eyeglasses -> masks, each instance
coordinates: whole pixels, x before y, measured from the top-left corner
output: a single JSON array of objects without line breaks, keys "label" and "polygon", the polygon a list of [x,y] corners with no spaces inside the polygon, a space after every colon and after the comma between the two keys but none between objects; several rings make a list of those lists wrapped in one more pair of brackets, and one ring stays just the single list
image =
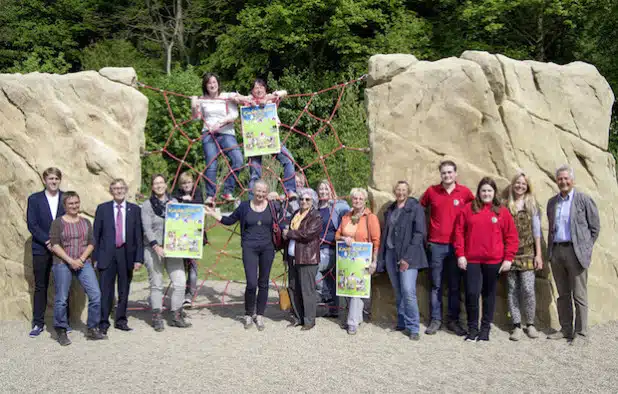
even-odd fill
[{"label": "eyeglasses", "polygon": [[312,198],[302,198],[301,201],[310,202],[312,201]]}]

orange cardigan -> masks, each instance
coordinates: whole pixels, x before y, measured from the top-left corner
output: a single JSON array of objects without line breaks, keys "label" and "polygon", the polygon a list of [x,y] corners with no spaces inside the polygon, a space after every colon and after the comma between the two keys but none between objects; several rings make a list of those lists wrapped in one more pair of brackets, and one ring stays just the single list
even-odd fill
[{"label": "orange cardigan", "polygon": [[[373,245],[373,253],[376,257],[380,246],[381,233],[379,220],[377,216],[371,212],[370,208],[365,208],[365,210],[361,216],[354,235],[354,241],[359,242],[371,242]],[[346,235],[342,235],[343,229],[351,222],[352,214],[351,210],[343,216],[338,229],[335,235],[335,239],[339,241]]]}]

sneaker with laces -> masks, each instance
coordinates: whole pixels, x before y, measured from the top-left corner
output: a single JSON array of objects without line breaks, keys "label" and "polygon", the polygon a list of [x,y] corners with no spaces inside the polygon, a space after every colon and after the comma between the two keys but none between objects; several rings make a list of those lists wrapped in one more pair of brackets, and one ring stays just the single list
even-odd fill
[{"label": "sneaker with laces", "polygon": [[29,334],[29,337],[33,338],[39,336],[44,330],[45,325],[41,326],[35,325],[32,329]]},{"label": "sneaker with laces", "polygon": [[539,337],[539,333],[535,327],[534,325],[531,325],[526,328],[526,333],[529,338],[534,339],[538,338]]},{"label": "sneaker with laces", "polygon": [[253,324],[253,320],[251,316],[247,315],[245,315],[242,321],[245,329],[250,329]]},{"label": "sneaker with laces", "polygon": [[262,315],[256,315],[255,320],[255,322],[256,326],[259,331],[263,331],[265,328],[265,327]]},{"label": "sneaker with laces", "polygon": [[347,333],[350,335],[356,335],[357,331],[357,327],[353,326],[347,326]]},{"label": "sneaker with laces", "polygon": [[515,327],[511,333],[509,339],[512,341],[518,341],[521,339],[523,331],[521,327]]},{"label": "sneaker with laces", "polygon": [[476,342],[479,335],[477,330],[469,330],[469,331],[466,335],[464,340],[467,342]]},{"label": "sneaker with laces", "polygon": [[88,328],[86,336],[87,340],[100,340],[107,339],[107,336],[105,336],[97,329],[99,328]]},{"label": "sneaker with laces", "polygon": [[182,305],[184,309],[185,308],[187,309],[191,308],[192,304],[192,299],[190,297],[186,297]]}]

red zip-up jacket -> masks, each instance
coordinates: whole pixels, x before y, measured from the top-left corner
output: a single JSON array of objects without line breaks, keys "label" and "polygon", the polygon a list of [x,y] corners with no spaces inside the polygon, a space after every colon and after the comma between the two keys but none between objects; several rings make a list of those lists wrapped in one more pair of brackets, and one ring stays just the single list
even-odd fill
[{"label": "red zip-up jacket", "polygon": [[457,257],[466,257],[468,263],[499,264],[505,260],[512,261],[517,253],[519,244],[518,233],[512,216],[506,207],[501,207],[498,215],[491,210],[491,204],[485,204],[479,212],[474,213],[472,209],[472,203],[468,203],[460,213],[456,221],[454,234],[455,238],[454,246]]}]

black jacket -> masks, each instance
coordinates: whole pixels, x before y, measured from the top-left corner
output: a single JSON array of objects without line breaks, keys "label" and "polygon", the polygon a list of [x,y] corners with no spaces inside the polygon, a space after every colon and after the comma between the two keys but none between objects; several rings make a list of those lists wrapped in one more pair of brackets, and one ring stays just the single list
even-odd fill
[{"label": "black jacket", "polygon": [[[419,269],[428,267],[427,259],[424,247],[424,241],[426,234],[426,222],[424,210],[416,198],[409,197],[404,207],[392,229],[392,239],[397,261],[404,260],[409,264],[410,268]],[[378,256],[377,272],[385,272],[385,259],[387,244],[387,237],[389,230],[389,217],[396,207],[397,203],[393,202],[389,207],[384,214],[384,228]]]}]

